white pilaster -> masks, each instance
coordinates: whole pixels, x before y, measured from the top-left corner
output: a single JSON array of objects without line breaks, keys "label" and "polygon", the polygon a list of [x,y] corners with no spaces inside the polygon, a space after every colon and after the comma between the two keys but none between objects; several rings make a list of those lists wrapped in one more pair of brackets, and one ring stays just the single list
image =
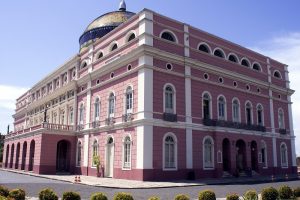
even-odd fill
[{"label": "white pilaster", "polygon": [[297,166],[296,161],[296,157],[295,140],[294,133],[293,122],[292,107],[291,96],[288,96],[288,109],[289,121],[289,125],[291,140],[291,145],[292,161],[292,166]]},{"label": "white pilaster", "polygon": [[140,13],[139,18],[139,44],[140,46],[145,44],[146,45],[153,46],[153,13],[149,11],[145,10],[144,11]]},{"label": "white pilaster", "polygon": [[83,162],[83,166],[86,167],[88,166],[88,154],[89,140],[89,135],[84,135],[84,155]]},{"label": "white pilaster", "polygon": [[153,169],[153,126],[147,125],[143,125],[145,126],[138,126],[137,129],[137,150],[136,148],[137,153],[136,168],[139,169]]},{"label": "white pilaster", "polygon": [[190,56],[189,45],[189,29],[188,25],[185,24],[184,27],[184,40],[185,52],[185,56],[188,57]]},{"label": "white pilaster", "polygon": [[153,69],[149,68],[147,68],[153,66],[153,57],[147,56],[143,56],[139,58],[139,66],[144,66],[144,68],[140,69],[138,73],[138,119],[152,119],[153,117]]},{"label": "white pilaster", "polygon": [[91,81],[89,81],[88,84],[87,89],[88,87],[87,93],[86,108],[86,121],[85,128],[88,129],[89,127],[90,119],[91,103]]},{"label": "white pilaster", "polygon": [[192,129],[188,128],[186,130],[186,168],[188,169],[192,169],[193,167],[193,134]]}]

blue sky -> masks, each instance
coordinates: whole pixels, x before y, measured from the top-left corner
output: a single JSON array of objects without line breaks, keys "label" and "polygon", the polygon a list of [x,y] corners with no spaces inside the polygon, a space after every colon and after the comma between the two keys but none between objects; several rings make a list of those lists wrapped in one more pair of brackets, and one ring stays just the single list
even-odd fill
[{"label": "blue sky", "polygon": [[[0,73],[0,132],[5,132],[7,124],[12,122],[11,115],[13,111],[15,98],[46,75],[62,64],[70,57],[77,53],[79,48],[78,39],[86,27],[92,20],[106,12],[118,9],[119,0],[86,0],[82,1],[76,0],[31,0],[23,1],[11,0],[0,2],[0,58],[1,62]],[[138,12],[144,8],[148,8],[167,16],[189,24],[246,47],[254,49],[289,65],[291,74],[292,88],[295,89],[300,83],[297,79],[300,75],[300,11],[300,0],[281,1],[262,0],[194,0],[176,1],[172,0],[150,1],[126,0],[128,10]],[[297,112],[300,108],[300,95],[296,92],[293,98],[294,121],[300,120],[300,116]],[[300,135],[300,125],[295,124],[296,134]],[[297,148],[298,155],[300,155],[300,148]],[[300,146],[299,138],[296,146]]]}]

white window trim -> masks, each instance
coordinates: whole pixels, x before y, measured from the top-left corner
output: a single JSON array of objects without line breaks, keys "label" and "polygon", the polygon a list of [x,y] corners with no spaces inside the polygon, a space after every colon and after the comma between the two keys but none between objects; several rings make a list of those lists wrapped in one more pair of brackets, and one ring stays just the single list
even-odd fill
[{"label": "white window trim", "polygon": [[248,58],[244,57],[240,60],[240,65],[244,66],[244,67],[248,67],[243,65],[242,65],[242,61],[245,60],[246,60],[249,65],[248,68],[250,68],[252,66],[250,60]]},{"label": "white window trim", "polygon": [[199,48],[201,45],[205,45],[208,49],[210,51],[207,53],[211,55],[212,54],[212,50],[210,46],[211,45],[209,45],[205,42],[201,42],[197,45],[197,49],[199,52]]},{"label": "white window trim", "polygon": [[[232,120],[233,122],[237,122],[240,123],[241,121],[241,107],[240,102],[238,98],[234,97],[232,100]],[[238,121],[234,121],[234,111],[233,102],[236,100],[238,103],[238,107],[239,105],[238,110]]]},{"label": "white window trim", "polygon": [[[281,72],[278,70],[274,70],[273,75],[274,78],[281,80],[283,79],[282,76]],[[277,72],[278,72],[280,77],[276,77],[275,74]]]},{"label": "white window trim", "polygon": [[213,112],[212,107],[212,97],[210,93],[211,92],[205,91],[202,93],[202,103],[201,101],[202,108],[201,106],[202,112],[202,119],[204,119],[204,112],[203,105],[204,95],[207,93],[208,94],[210,99],[209,104],[209,109],[210,113],[208,114],[210,114],[209,119],[213,119],[213,114],[212,110]]},{"label": "white window trim", "polygon": [[[281,168],[288,168],[289,164],[288,163],[288,150],[287,146],[285,142],[282,142],[280,145],[280,154],[281,164]],[[285,150],[286,163],[283,163],[281,152],[281,149],[284,144],[286,151]]]},{"label": "white window trim", "polygon": [[117,41],[116,40],[112,42],[111,42],[109,46],[109,52],[113,52],[113,50],[112,49],[115,44],[117,45],[117,49],[115,49],[115,50],[119,49],[119,45]]},{"label": "white window trim", "polygon": [[[85,116],[84,118],[85,110],[85,103],[83,102],[81,102],[78,104],[80,105],[79,108],[78,112],[79,110],[78,114],[79,113],[78,117],[78,121],[79,123],[77,124],[82,125],[84,124],[84,120]],[[80,120],[80,116],[81,112],[80,114],[81,106],[82,104],[83,106],[83,115],[82,120]]]},{"label": "white window trim", "polygon": [[[174,43],[178,44],[179,42],[179,41],[175,33],[172,31],[168,29],[164,29],[164,31],[163,29],[159,35],[159,38],[163,39],[164,41],[165,39],[162,38],[162,34],[165,32],[167,32],[171,34],[174,38],[175,39]],[[167,39],[166,41],[168,41]],[[169,42],[171,42],[170,40]]]},{"label": "white window trim", "polygon": [[[218,96],[217,99],[217,108],[218,116],[218,120],[225,120],[226,122],[227,118],[227,101],[224,95],[222,94]],[[221,119],[219,113],[220,115],[219,110],[219,99],[221,96],[224,100],[224,119]]]},{"label": "white window trim", "polygon": [[94,158],[94,154],[93,156],[94,150],[94,143],[96,140],[97,144],[97,156],[99,156],[99,142],[97,138],[95,138],[91,141],[93,141],[91,147],[92,145],[91,152],[92,150],[91,155],[92,155],[91,164],[91,168],[96,168],[96,164],[95,166],[93,160]]},{"label": "white window trim", "polygon": [[[202,156],[203,170],[213,170],[215,169],[214,150],[214,141],[212,137],[210,136],[206,136],[203,138],[202,145]],[[212,143],[212,167],[206,167],[205,164],[205,141],[206,139],[210,139]]]},{"label": "white window trim", "polygon": [[[99,50],[95,55],[94,61],[96,61],[103,58],[104,57],[104,53],[103,50]],[[101,53],[102,53],[103,57],[102,58],[98,58]]]},{"label": "white window trim", "polygon": [[258,122],[258,107],[261,106],[262,110],[261,109],[262,114],[261,118],[262,116],[262,126],[264,126],[264,109],[263,105],[259,103],[258,105],[257,103],[256,110],[256,115],[257,121],[257,125],[259,125]]},{"label": "white window trim", "polygon": [[[260,64],[258,62],[254,61],[252,64],[252,69],[256,71],[263,72],[262,68]],[[256,70],[253,68],[256,63],[259,67],[259,70]]]},{"label": "white window trim", "polygon": [[[281,129],[285,129],[285,117],[284,112],[282,108],[279,108],[278,111],[278,128]],[[280,127],[280,119],[279,115],[280,117],[280,112],[282,112],[282,119],[283,117],[282,122],[282,127]]]},{"label": "white window trim", "polygon": [[135,30],[131,30],[126,34],[125,38],[125,42],[123,43],[127,43],[132,41],[128,41],[131,35],[134,34],[135,36],[135,40],[137,37],[137,35]]},{"label": "white window trim", "polygon": [[[94,110],[93,115],[94,113],[93,119],[94,117],[94,121],[99,121],[100,120],[100,115],[101,111],[100,113],[101,105],[101,100],[99,96],[98,95],[95,97],[94,104]],[[96,115],[96,108],[95,110],[96,106],[96,100],[99,99],[99,115],[97,118]]]},{"label": "white window trim", "polygon": [[[217,153],[217,162],[218,164],[222,164],[223,162],[223,156],[222,151],[219,150]],[[219,159],[220,157],[220,161]]]},{"label": "white window trim", "polygon": [[261,142],[261,149],[263,149],[264,147],[265,151],[265,166],[264,164],[263,169],[267,169],[268,167],[268,162],[267,149],[267,145],[265,141],[263,139]]},{"label": "white window trim", "polygon": [[[79,140],[77,141],[76,150],[76,167],[81,167],[82,165],[82,151],[83,147],[82,149],[83,145],[81,144],[83,144],[81,140]],[[78,164],[78,160],[79,156],[78,152],[79,154],[78,150],[78,146],[80,142],[81,146],[81,154],[79,155],[81,155],[80,159],[81,157],[80,164],[79,166]]]},{"label": "white window trim", "polygon": [[235,63],[238,64],[240,63],[240,59],[239,58],[235,53],[231,52],[227,55],[227,60],[231,62],[233,62],[229,60],[229,58],[231,55],[235,57],[237,62]]},{"label": "white window trim", "polygon": [[[124,101],[123,103],[124,107],[123,111],[124,110],[123,114],[132,114],[134,110],[134,91],[133,86],[134,85],[131,84],[127,85],[124,91]],[[129,87],[131,87],[132,93],[132,109],[128,109],[127,111],[127,104],[126,106],[127,102],[127,91]]]},{"label": "white window trim", "polygon": [[105,161],[104,166],[105,164],[104,169],[104,175],[107,176],[107,172],[106,170],[108,165],[107,161],[108,157],[107,155],[108,153],[107,149],[109,144],[108,143],[109,139],[111,138],[113,139],[112,148],[113,148],[112,151],[113,165],[112,167],[113,169],[111,173],[113,178],[114,165],[115,147],[115,140],[113,136],[114,135],[109,134],[109,136],[108,134],[106,138],[105,149]]},{"label": "white window trim", "polygon": [[173,114],[176,114],[176,89],[174,85],[170,83],[166,83],[163,88],[163,111],[165,114],[166,110],[165,104],[166,102],[165,91],[168,86],[172,86],[171,87],[173,91]]},{"label": "white window trim", "polygon": [[[132,168],[132,145],[133,143],[132,138],[130,134],[128,134],[124,136],[122,140],[122,170],[127,171],[131,170]],[[125,163],[124,159],[125,153],[125,141],[126,137],[129,137],[130,139],[130,160],[129,167],[124,167]]]},{"label": "white window trim", "polygon": [[249,102],[250,106],[250,111],[251,117],[251,121],[250,125],[253,125],[254,124],[253,117],[253,106],[251,102],[252,101],[247,100],[245,103],[245,122],[247,125],[247,105]]},{"label": "white window trim", "polygon": [[[178,156],[177,152],[178,146],[177,138],[175,134],[171,132],[169,132],[165,134],[162,141],[163,149],[162,147],[163,151],[163,158],[162,156],[163,162],[163,171],[177,171],[178,169],[178,161],[177,154]],[[174,158],[175,167],[173,168],[166,168],[165,165],[165,139],[169,136],[173,137],[174,141],[174,155],[175,153]]]},{"label": "white window trim", "polygon": [[[226,55],[223,49],[222,49],[218,47],[216,47],[213,51],[212,55],[216,57],[226,59]],[[224,57],[221,57],[215,56],[215,51],[216,51],[219,50],[222,52],[223,56]]]},{"label": "white window trim", "polygon": [[[113,118],[115,115],[116,109],[115,104],[116,106],[116,98],[115,93],[116,92],[112,91],[110,93],[109,91],[108,102],[108,111],[107,115],[108,113],[108,118]],[[110,97],[112,93],[114,97],[114,106],[113,104],[114,108],[114,112],[112,113],[110,113]]]}]

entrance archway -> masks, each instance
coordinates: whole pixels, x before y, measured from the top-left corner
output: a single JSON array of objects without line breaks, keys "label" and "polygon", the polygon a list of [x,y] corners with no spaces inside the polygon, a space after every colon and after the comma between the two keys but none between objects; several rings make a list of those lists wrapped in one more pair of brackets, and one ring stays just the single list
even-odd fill
[{"label": "entrance archway", "polygon": [[236,166],[237,170],[242,171],[244,171],[245,170],[247,165],[246,162],[246,145],[244,141],[242,140],[238,140],[236,143],[236,152],[237,150],[236,159]]},{"label": "entrance archway", "polygon": [[27,143],[26,140],[23,144],[22,158],[21,169],[21,170],[25,170],[25,165],[27,153]]},{"label": "entrance archway", "polygon": [[9,168],[13,168],[14,152],[14,144],[12,144],[11,150],[10,163],[10,164]]},{"label": "entrance archway", "polygon": [[56,172],[61,173],[65,172],[69,172],[70,160],[70,144],[69,142],[65,140],[62,140],[57,143],[57,147],[56,164]]},{"label": "entrance archway", "polygon": [[20,168],[19,167],[19,163],[20,151],[20,143],[17,144],[16,153],[15,168],[16,169]]},{"label": "entrance archway", "polygon": [[106,166],[105,171],[106,177],[113,177],[113,171],[114,167],[113,169],[114,157],[114,141],[112,137],[109,137],[106,145]]},{"label": "entrance archway", "polygon": [[33,139],[30,144],[30,148],[29,161],[29,167],[28,169],[29,171],[33,171],[34,162],[35,148],[35,142]]},{"label": "entrance archway", "polygon": [[230,171],[231,167],[231,163],[229,162],[231,161],[230,154],[231,156],[230,151],[230,143],[229,139],[225,138],[222,143],[222,147],[223,161],[223,171]]},{"label": "entrance archway", "polygon": [[258,169],[258,154],[257,145],[256,141],[252,141],[251,144],[251,166],[252,170],[257,171]]},{"label": "entrance archway", "polygon": [[5,168],[9,167],[8,166],[9,152],[9,145],[7,145],[6,152],[5,164]]}]

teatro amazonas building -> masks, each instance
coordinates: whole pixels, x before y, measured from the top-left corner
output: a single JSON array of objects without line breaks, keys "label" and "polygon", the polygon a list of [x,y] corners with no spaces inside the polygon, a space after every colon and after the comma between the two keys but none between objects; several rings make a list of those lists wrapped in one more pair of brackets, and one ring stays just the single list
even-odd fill
[{"label": "teatro amazonas building", "polygon": [[102,15],[89,24],[79,39],[80,51],[18,98],[16,102],[16,111],[14,115],[14,131],[5,136],[3,168],[30,171],[39,174],[78,174],[92,176],[98,175],[94,156],[100,157],[100,172],[102,176],[122,179],[145,180],[158,180],[215,178],[235,176],[266,176],[296,173],[295,138],[293,128],[291,95],[295,92],[289,86],[288,66],[268,57],[184,23],[180,22],[147,9],[135,13],[127,11],[125,2],[121,1],[119,10]]}]

